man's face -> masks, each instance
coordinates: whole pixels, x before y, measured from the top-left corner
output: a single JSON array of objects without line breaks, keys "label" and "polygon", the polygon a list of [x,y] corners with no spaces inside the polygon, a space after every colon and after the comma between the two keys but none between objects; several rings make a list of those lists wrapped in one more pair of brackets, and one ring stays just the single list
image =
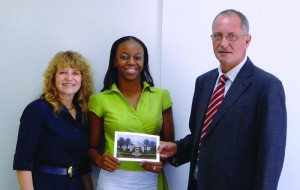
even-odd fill
[{"label": "man's face", "polygon": [[249,45],[251,40],[251,36],[247,34],[241,29],[240,19],[237,15],[233,14],[231,15],[222,15],[218,16],[213,25],[213,36],[222,36],[221,39],[217,40],[212,37],[213,45],[214,52],[216,57],[219,61],[221,65],[222,71],[225,73],[237,65],[245,58],[246,50]]}]

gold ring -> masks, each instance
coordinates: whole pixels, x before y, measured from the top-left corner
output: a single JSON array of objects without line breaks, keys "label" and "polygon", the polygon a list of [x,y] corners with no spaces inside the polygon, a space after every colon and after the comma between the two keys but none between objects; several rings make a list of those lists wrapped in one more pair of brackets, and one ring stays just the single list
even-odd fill
[{"label": "gold ring", "polygon": [[154,166],[153,168],[154,172],[156,170],[156,166]]}]

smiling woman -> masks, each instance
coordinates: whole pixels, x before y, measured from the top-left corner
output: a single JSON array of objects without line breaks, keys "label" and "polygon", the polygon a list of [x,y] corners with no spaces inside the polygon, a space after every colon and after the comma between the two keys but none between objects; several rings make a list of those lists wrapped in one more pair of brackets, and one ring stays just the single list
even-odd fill
[{"label": "smiling woman", "polygon": [[136,75],[135,78],[138,77],[141,72],[143,68],[144,57],[144,51],[141,45],[135,41],[133,40],[129,40],[125,43],[123,43],[118,46],[116,54],[115,65],[119,71],[119,75],[125,71],[125,78],[126,80],[126,75]]},{"label": "smiling woman", "polygon": [[93,189],[90,176],[90,164],[86,153],[88,145],[87,122],[87,103],[90,96],[94,92],[90,66],[86,60],[79,53],[71,51],[57,53],[51,61],[45,73],[44,92],[40,99],[33,101],[27,106],[22,114],[13,166],[16,171],[21,189],[50,190],[56,189],[65,190],[89,190]]},{"label": "smiling woman", "polygon": [[58,66],[57,71],[55,75],[55,85],[57,88],[59,96],[59,98],[62,104],[67,107],[68,110],[71,114],[74,119],[75,119],[76,115],[76,109],[74,109],[74,105],[73,100],[74,96],[81,86],[81,82],[82,78],[81,73],[78,69],[74,69],[69,66],[64,68],[65,67],[62,67]]},{"label": "smiling woman", "polygon": [[[156,162],[139,162],[121,161],[114,156],[114,148],[115,132],[121,131],[126,132],[135,132],[141,134],[156,135],[161,137],[161,139],[174,141],[174,131],[172,111],[172,102],[168,91],[164,89],[154,87],[153,81],[148,66],[148,51],[144,43],[135,37],[131,36],[124,36],[113,43],[111,50],[109,66],[104,81],[104,87],[101,93],[91,96],[89,104],[90,142],[89,156],[93,162],[101,168],[98,183],[98,190],[138,189],[151,190],[155,189],[164,190],[168,188],[164,180],[163,163],[156,160]],[[104,154],[100,154],[98,147],[101,141],[101,137],[105,137],[105,149]],[[134,155],[139,155],[139,152]]]},{"label": "smiling woman", "polygon": [[64,67],[66,68],[58,67],[55,76],[56,85],[59,92],[60,96],[65,96],[63,95],[70,96],[70,98],[73,98],[74,94],[80,89],[81,83],[81,74],[79,70],[77,68],[76,70],[70,67]]}]

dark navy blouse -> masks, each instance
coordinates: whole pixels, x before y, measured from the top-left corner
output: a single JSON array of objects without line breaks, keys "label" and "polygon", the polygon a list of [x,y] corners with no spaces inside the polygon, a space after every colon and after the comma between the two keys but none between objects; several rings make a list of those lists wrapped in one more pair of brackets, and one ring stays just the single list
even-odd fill
[{"label": "dark navy blouse", "polygon": [[35,189],[83,189],[82,186],[80,177],[72,179],[67,176],[62,176],[50,174],[43,174],[35,171],[34,168],[39,165],[45,165],[57,167],[64,167],[66,168],[72,165],[78,168],[81,175],[90,171],[90,163],[87,155],[88,141],[88,134],[87,127],[81,123],[81,109],[77,107],[77,115],[75,120],[65,107],[62,112],[58,114],[54,114],[52,106],[48,102],[43,99],[39,99],[29,104],[25,109],[21,117],[17,143],[14,157],[13,170],[32,170]]}]

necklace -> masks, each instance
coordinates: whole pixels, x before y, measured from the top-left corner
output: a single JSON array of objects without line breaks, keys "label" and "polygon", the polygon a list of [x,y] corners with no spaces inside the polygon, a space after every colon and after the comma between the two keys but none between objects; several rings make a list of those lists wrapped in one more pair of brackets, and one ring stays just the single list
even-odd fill
[{"label": "necklace", "polygon": [[73,105],[69,108],[66,109],[69,111],[73,110],[74,106],[74,104],[71,104]]}]

